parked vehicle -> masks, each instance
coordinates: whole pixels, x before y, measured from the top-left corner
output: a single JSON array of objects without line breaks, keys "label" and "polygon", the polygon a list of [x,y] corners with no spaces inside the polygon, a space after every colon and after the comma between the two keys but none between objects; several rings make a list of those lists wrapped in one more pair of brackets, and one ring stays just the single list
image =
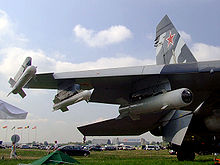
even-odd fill
[{"label": "parked vehicle", "polygon": [[40,147],[41,150],[46,150],[47,148],[47,146],[43,146],[45,145],[41,146]]},{"label": "parked vehicle", "polygon": [[119,150],[123,150],[123,146],[122,145],[118,145],[120,146],[117,146],[118,151]]},{"label": "parked vehicle", "polygon": [[90,155],[90,152],[87,150],[80,149],[82,148],[78,146],[65,145],[67,146],[62,146],[57,149],[57,150],[62,151],[62,152],[67,154],[71,156],[86,156]]},{"label": "parked vehicle", "polygon": [[131,146],[125,145],[124,147],[123,145],[123,150],[135,150],[135,148]]},{"label": "parked vehicle", "polygon": [[85,150],[89,150],[89,146],[87,144],[86,146],[82,146],[82,149]]},{"label": "parked vehicle", "polygon": [[5,149],[6,147],[4,145],[0,145],[0,149]]},{"label": "parked vehicle", "polygon": [[161,150],[160,149],[160,148],[157,144],[155,147],[156,152],[157,151]]},{"label": "parked vehicle", "polygon": [[156,151],[160,150],[160,147],[156,145],[146,145],[146,150],[156,150]]},{"label": "parked vehicle", "polygon": [[169,154],[172,155],[176,155],[176,151],[172,150],[169,150]]},{"label": "parked vehicle", "polygon": [[19,148],[24,149],[30,149],[30,146],[28,145],[23,145]]},{"label": "parked vehicle", "polygon": [[115,150],[116,150],[116,147],[114,146],[106,146],[105,149],[106,150],[110,151]]},{"label": "parked vehicle", "polygon": [[90,151],[103,151],[103,148],[100,146],[91,146],[89,150]]}]

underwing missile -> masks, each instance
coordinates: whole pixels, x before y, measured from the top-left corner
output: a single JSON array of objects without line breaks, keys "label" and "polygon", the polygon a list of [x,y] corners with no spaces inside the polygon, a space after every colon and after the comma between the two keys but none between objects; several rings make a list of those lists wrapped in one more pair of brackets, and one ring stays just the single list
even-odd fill
[{"label": "underwing missile", "polygon": [[78,93],[60,102],[53,105],[54,112],[55,111],[61,109],[61,111],[68,111],[67,105],[68,106],[84,100],[88,102],[91,96],[92,92],[93,91],[88,90],[84,90],[84,91]]},{"label": "underwing missile", "polygon": [[154,113],[161,112],[164,110],[171,110],[175,109],[178,110],[179,108],[187,106],[191,104],[193,99],[193,97],[192,93],[189,89],[185,88],[180,88],[182,89],[172,90],[174,91],[165,92],[161,94],[155,95],[157,96],[152,96],[136,102],[130,105],[122,107],[119,107],[119,112],[120,114],[118,118],[122,118],[129,115],[129,116],[135,120],[136,119],[138,120],[139,115],[144,114]]},{"label": "underwing missile", "polygon": [[22,88],[35,76],[36,72],[36,67],[34,66],[27,66],[27,67],[23,73],[22,73],[20,77],[16,82],[15,80],[11,78],[10,77],[9,82],[11,85],[12,89],[11,92],[7,95],[8,97],[11,93],[16,94],[18,93],[23,99],[26,95]]}]

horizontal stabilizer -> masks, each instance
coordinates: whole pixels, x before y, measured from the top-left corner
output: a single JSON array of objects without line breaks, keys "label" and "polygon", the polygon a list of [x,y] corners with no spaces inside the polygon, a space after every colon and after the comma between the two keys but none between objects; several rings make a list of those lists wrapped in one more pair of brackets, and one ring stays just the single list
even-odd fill
[{"label": "horizontal stabilizer", "polygon": [[21,89],[19,90],[18,91],[19,95],[23,98],[26,96],[25,92]]},{"label": "horizontal stabilizer", "polygon": [[139,135],[144,133],[148,131],[153,128],[158,120],[159,116],[156,112],[155,114],[143,116],[141,116],[140,120],[133,120],[129,117],[125,117],[121,119],[116,118],[114,119],[107,120],[100,122],[95,123],[84,126],[78,127],[78,130],[85,136],[118,136],[135,135]]},{"label": "horizontal stabilizer", "polygon": [[16,82],[14,79],[10,78],[9,81],[8,81],[11,86],[11,87],[15,87],[14,86]]}]

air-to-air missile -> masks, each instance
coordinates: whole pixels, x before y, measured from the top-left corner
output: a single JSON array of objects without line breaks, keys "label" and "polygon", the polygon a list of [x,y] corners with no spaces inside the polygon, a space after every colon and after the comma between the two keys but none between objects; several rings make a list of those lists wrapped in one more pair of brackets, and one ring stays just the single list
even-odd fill
[{"label": "air-to-air missile", "polygon": [[54,111],[58,110],[59,109],[64,112],[64,111],[68,111],[67,105],[68,106],[84,100],[87,101],[89,101],[90,97],[91,97],[92,91],[88,90],[84,90],[80,92],[79,92],[76,94],[72,96],[61,101],[54,104],[53,107]]},{"label": "air-to-air missile", "polygon": [[15,80],[11,78],[10,77],[9,82],[11,85],[12,89],[10,93],[9,92],[8,97],[11,93],[15,94],[19,93],[22,98],[24,98],[26,95],[22,88],[35,76],[36,72],[36,67],[34,66],[27,66],[23,73],[22,73],[17,81],[15,81]]},{"label": "air-to-air missile", "polygon": [[148,97],[144,99],[137,101],[130,105],[122,107],[119,107],[119,111],[120,115],[119,118],[121,118],[128,115],[132,118],[132,116],[134,120],[136,116],[137,117],[141,114],[155,113],[160,112],[166,110],[171,110],[176,109],[176,110],[182,107],[184,107],[189,105],[192,103],[193,97],[192,93],[189,89],[185,88],[180,88],[182,89],[173,90],[168,92],[164,92],[155,96]]}]

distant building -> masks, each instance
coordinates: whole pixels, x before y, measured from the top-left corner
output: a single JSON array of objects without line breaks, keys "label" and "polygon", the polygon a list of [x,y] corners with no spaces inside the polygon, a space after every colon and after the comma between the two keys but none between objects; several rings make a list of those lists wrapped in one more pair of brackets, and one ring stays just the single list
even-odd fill
[{"label": "distant building", "polygon": [[137,139],[133,139],[132,137],[132,139],[128,138],[118,139],[120,138],[114,138],[112,141],[113,144],[117,145],[121,144],[128,145],[136,146],[141,145],[146,145],[147,142],[146,141],[144,138]]},{"label": "distant building", "polygon": [[111,144],[111,140],[109,139],[93,139],[92,142],[92,144],[97,145],[104,145]]}]

